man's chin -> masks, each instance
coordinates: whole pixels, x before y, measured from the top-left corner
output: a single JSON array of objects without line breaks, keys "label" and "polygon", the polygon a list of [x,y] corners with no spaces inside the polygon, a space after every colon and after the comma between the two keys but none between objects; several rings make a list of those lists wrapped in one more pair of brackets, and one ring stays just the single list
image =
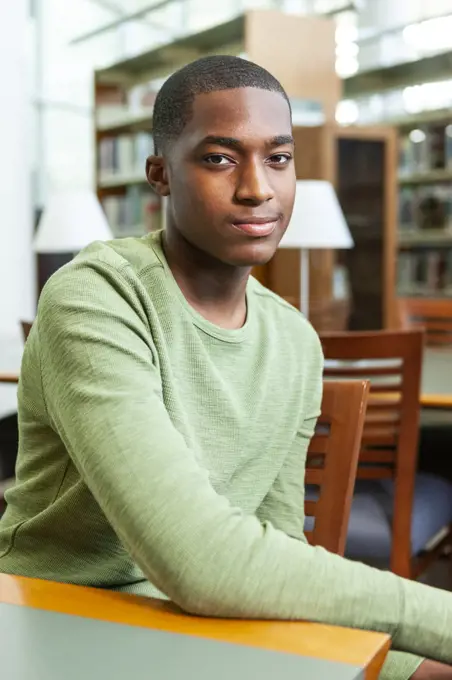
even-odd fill
[{"label": "man's chin", "polygon": [[272,259],[278,246],[273,243],[256,242],[255,244],[248,244],[235,249],[228,254],[227,260],[228,264],[237,267],[246,267],[250,268],[267,264]]}]

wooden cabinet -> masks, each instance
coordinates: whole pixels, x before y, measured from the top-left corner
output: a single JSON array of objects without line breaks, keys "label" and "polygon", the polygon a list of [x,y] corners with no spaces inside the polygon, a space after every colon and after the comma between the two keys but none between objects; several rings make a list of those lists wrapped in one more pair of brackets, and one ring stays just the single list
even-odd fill
[{"label": "wooden cabinet", "polygon": [[[397,136],[392,128],[339,127],[335,125],[295,128],[297,179],[326,179],[334,184],[355,244],[353,249],[346,251],[310,251],[310,300],[311,320],[319,331],[352,329],[369,330],[391,327],[396,319],[395,298],[396,233],[397,205]],[[280,249],[261,276],[267,286],[295,305],[299,306],[300,264],[299,250],[284,250]],[[342,264],[348,273],[350,296],[348,301],[334,299],[333,283],[334,267]]]}]

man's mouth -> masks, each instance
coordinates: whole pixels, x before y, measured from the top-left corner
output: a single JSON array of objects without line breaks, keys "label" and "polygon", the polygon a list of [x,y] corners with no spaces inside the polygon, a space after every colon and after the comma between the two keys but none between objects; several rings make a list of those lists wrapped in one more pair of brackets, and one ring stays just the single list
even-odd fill
[{"label": "man's mouth", "polygon": [[232,225],[238,230],[250,236],[256,237],[256,238],[269,236],[274,232],[280,219],[280,216],[272,215],[274,216],[258,217],[251,217],[235,220],[233,220]]}]

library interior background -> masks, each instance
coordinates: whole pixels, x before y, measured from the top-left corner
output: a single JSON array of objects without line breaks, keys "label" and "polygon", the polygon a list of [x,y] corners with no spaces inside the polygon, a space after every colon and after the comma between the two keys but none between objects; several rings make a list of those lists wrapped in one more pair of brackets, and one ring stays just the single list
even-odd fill
[{"label": "library interior background", "polygon": [[[263,65],[281,81],[292,101],[295,145],[295,165],[301,190],[310,191],[310,180],[332,184],[350,237],[348,243],[322,213],[326,205],[317,201],[319,232],[316,237],[279,250],[271,262],[254,273],[260,281],[296,307],[303,306],[303,263],[309,262],[308,318],[319,333],[388,330],[403,326],[401,300],[432,307],[452,323],[452,0],[89,0],[5,0],[0,3],[1,147],[0,192],[2,245],[0,249],[0,375],[13,375],[19,370],[26,324],[33,322],[40,293],[47,279],[86,245],[97,238],[139,236],[164,227],[164,206],[146,182],[144,162],[153,149],[152,108],[160,86],[171,73],[197,57],[210,54],[236,54]],[[0,383],[0,425],[16,412],[16,384]],[[0,451],[10,446],[15,434],[0,427]],[[11,463],[6,455],[0,466],[0,479],[12,477]],[[452,358],[447,367],[452,378]]]}]

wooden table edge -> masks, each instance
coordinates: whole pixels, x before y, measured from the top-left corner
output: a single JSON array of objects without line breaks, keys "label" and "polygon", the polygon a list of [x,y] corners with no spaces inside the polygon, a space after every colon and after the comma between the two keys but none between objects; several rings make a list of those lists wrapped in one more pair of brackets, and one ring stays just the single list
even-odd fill
[{"label": "wooden table edge", "polygon": [[426,393],[421,395],[420,403],[422,407],[426,408],[437,409],[452,409],[452,394],[442,394]]},{"label": "wooden table edge", "polygon": [[[452,393],[448,394],[422,393],[419,397],[419,403],[422,408],[441,409],[452,409]],[[401,396],[399,392],[380,392],[376,393],[371,391],[369,398],[369,404],[385,401],[389,408],[392,404],[400,402]]]},{"label": "wooden table edge", "polygon": [[[362,667],[366,680],[377,680],[390,646],[390,637],[384,634],[305,622],[288,622],[211,619],[186,615],[169,602],[126,594],[109,590],[90,588],[9,575],[0,574],[0,602],[72,615],[202,637],[235,644],[241,644],[283,652],[302,655]],[[349,644],[350,636],[354,641]]]}]

